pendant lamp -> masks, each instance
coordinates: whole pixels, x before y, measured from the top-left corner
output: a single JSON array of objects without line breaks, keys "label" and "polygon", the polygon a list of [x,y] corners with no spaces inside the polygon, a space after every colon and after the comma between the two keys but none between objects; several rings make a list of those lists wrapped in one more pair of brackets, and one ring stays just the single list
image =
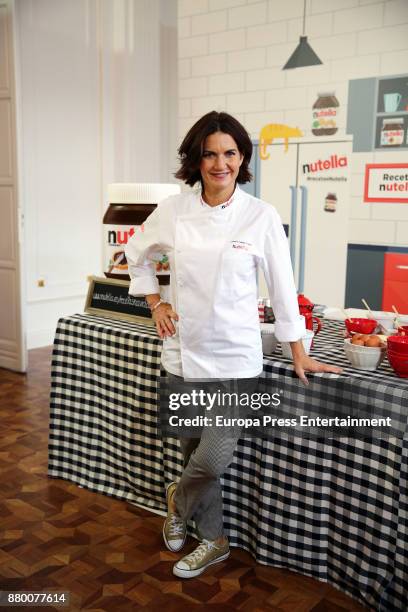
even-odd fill
[{"label": "pendant lamp", "polygon": [[306,4],[306,0],[304,0],[303,27],[303,32],[298,45],[282,69],[283,70],[322,64],[322,62],[310,46],[305,35]]}]

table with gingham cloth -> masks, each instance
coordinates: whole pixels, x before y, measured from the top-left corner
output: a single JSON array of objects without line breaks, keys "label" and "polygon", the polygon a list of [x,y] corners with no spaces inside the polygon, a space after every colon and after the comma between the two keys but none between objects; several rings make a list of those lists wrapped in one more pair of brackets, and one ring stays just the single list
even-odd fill
[{"label": "table with gingham cloth", "polygon": [[[225,528],[231,544],[246,549],[261,563],[285,568],[329,582],[359,600],[370,609],[387,612],[408,610],[408,434],[401,437],[358,438],[351,437],[313,438],[276,434],[272,439],[248,438],[239,440],[233,461],[222,478]],[[49,476],[69,480],[83,487],[145,506],[157,512],[165,511],[165,485],[179,476],[183,467],[177,439],[159,437],[157,433],[157,383],[160,372],[161,341],[153,328],[144,325],[82,314],[59,319],[53,351],[49,449]],[[273,355],[265,357],[263,377],[278,380],[281,389],[292,394],[297,403],[323,402],[352,395],[363,403],[382,404],[401,421],[408,411],[408,381],[397,377],[385,361],[375,373],[354,370],[345,359],[342,343],[343,324],[324,320],[322,331],[316,336],[312,353],[315,358],[344,367],[343,375],[313,375],[307,389],[297,380],[290,362],[281,356],[279,347]]]}]

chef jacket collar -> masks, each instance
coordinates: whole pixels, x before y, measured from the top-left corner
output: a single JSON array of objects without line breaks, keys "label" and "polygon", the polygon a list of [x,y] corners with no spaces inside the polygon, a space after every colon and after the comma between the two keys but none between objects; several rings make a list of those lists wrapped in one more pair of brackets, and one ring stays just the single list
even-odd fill
[{"label": "chef jacket collar", "polygon": [[207,212],[211,212],[219,214],[229,209],[235,202],[241,198],[242,192],[237,183],[235,189],[230,198],[225,202],[215,206],[210,206],[203,200],[202,195],[202,191],[199,192],[198,197],[201,206],[203,210]]}]

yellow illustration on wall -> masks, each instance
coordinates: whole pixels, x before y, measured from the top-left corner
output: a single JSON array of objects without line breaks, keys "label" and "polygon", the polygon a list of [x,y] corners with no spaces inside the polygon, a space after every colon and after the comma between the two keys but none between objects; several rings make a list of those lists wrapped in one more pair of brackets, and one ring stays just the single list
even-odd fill
[{"label": "yellow illustration on wall", "polygon": [[305,134],[297,127],[292,127],[282,124],[267,124],[260,130],[259,145],[259,150],[260,158],[264,160],[269,158],[269,153],[267,153],[267,146],[271,144],[274,139],[284,139],[285,143],[285,153],[288,149],[288,143],[290,138],[302,137]]}]

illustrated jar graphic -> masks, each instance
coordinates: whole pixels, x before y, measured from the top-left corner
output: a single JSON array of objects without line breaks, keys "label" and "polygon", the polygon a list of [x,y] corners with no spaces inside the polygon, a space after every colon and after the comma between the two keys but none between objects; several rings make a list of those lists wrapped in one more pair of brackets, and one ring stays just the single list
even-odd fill
[{"label": "illustrated jar graphic", "polygon": [[[103,218],[104,273],[106,277],[124,280],[130,280],[125,251],[126,244],[136,231],[140,231],[144,222],[155,209],[160,201],[169,196],[181,192],[178,184],[148,183],[113,183],[108,185],[108,192],[109,206]],[[163,254],[157,254],[156,273],[160,285],[168,285],[170,281],[170,272],[167,256]]]},{"label": "illustrated jar graphic", "polygon": [[324,210],[327,212],[336,212],[337,198],[336,194],[334,193],[328,193],[325,200]]},{"label": "illustrated jar graphic", "polygon": [[403,118],[394,118],[392,119],[383,119],[381,133],[380,146],[402,146],[404,139],[404,122]]},{"label": "illustrated jar graphic", "polygon": [[334,135],[337,131],[338,111],[339,103],[333,91],[325,93],[318,93],[318,97],[312,108],[312,113],[313,119],[311,132],[316,136],[325,136]]}]

